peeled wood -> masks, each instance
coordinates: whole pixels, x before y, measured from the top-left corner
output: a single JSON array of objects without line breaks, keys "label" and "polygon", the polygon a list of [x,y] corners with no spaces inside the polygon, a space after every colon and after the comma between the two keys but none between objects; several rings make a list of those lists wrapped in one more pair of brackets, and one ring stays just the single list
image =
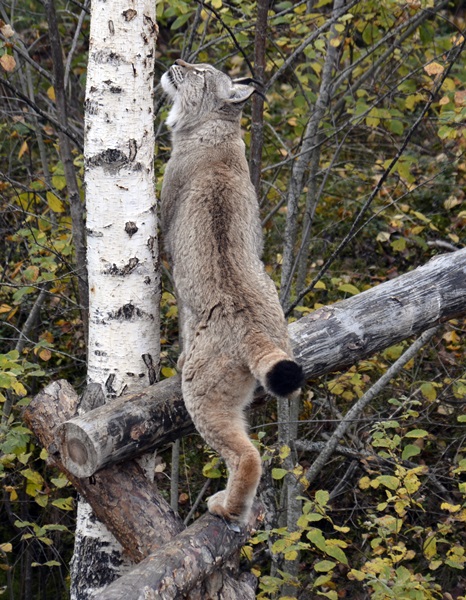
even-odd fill
[{"label": "peeled wood", "polygon": [[[466,249],[436,257],[423,266],[348,299],[315,311],[288,326],[296,358],[302,365],[308,379],[349,367],[358,361],[435,325],[466,313]],[[63,461],[69,471],[80,477],[91,475],[104,466],[162,445],[194,430],[182,400],[179,375],[147,388],[138,395],[125,396],[63,424],[59,429],[58,443]]]}]

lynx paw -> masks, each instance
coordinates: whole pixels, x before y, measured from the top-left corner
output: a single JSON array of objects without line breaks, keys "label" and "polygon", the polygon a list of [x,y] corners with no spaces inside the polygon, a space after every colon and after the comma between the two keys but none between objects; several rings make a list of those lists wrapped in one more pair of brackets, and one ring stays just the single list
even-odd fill
[{"label": "lynx paw", "polygon": [[226,490],[218,492],[209,498],[207,503],[209,512],[222,518],[229,523],[232,523],[234,531],[238,531],[236,523],[244,524],[245,520],[242,515],[234,512],[228,509],[226,499],[227,501]]}]

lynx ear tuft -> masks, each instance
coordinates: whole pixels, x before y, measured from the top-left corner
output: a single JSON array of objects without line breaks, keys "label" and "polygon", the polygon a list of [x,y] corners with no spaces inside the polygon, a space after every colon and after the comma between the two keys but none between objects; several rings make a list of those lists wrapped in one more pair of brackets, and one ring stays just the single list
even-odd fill
[{"label": "lynx ear tuft", "polygon": [[232,104],[242,104],[246,102],[256,90],[252,87],[248,85],[240,84],[237,83],[232,86],[231,92],[229,97],[228,102]]}]

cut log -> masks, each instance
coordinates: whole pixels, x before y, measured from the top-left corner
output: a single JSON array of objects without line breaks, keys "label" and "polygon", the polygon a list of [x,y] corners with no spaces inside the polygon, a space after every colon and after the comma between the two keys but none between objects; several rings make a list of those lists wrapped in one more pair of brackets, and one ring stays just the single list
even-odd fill
[{"label": "cut log", "polygon": [[91,478],[79,478],[64,468],[57,450],[55,433],[58,425],[75,414],[78,403],[78,396],[71,386],[65,381],[51,383],[44,391],[36,396],[24,412],[24,418],[27,424],[34,432],[43,447],[48,451],[50,461],[66,474],[72,484],[91,506],[99,520],[105,523],[125,549],[133,561],[138,562],[165,543],[182,530],[183,526],[179,519],[157,491],[155,485],[149,483],[140,467],[134,462],[129,462],[123,466],[113,466],[102,470]]},{"label": "cut log", "polygon": [[[142,600],[146,599],[171,600],[185,597],[197,582],[214,573],[218,573],[226,558],[225,549],[237,550],[246,542],[258,517],[259,505],[255,503],[248,527],[235,530],[226,526],[221,518],[208,514],[204,515],[191,526],[162,548],[149,556],[129,572],[108,586],[99,596],[99,600]],[[239,581],[238,586],[245,585],[251,589],[249,584]],[[244,595],[245,600],[250,595]]]},{"label": "cut log", "polygon": [[68,470],[78,477],[87,477],[93,475],[98,469],[144,452],[153,447],[153,440],[156,439],[159,447],[195,430],[185,407],[181,392],[180,376],[178,375],[150,387],[140,393],[122,396],[81,416],[62,424],[57,430],[57,441],[60,451],[61,459]]},{"label": "cut log", "polygon": [[[308,379],[346,368],[360,360],[444,321],[466,314],[466,249],[436,257],[423,266],[353,297],[315,311],[288,326],[296,358],[302,365]],[[102,467],[163,445],[193,430],[193,426],[182,401],[179,375],[175,376],[132,396],[123,396],[109,404],[64,423],[58,430],[58,442],[62,460],[68,471],[79,477],[90,476]]]},{"label": "cut log", "polygon": [[416,335],[440,323],[466,314],[466,248],[455,252],[437,256],[421,267],[340,302],[322,308],[291,324],[289,330],[296,358],[302,364],[308,379],[330,372],[342,370],[375,353],[412,336]]}]

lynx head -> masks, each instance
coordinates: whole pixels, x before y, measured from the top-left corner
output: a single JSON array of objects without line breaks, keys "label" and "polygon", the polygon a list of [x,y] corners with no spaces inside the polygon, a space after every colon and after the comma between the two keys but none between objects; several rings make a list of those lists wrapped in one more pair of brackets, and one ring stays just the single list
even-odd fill
[{"label": "lynx head", "polygon": [[238,120],[242,108],[247,99],[257,90],[249,84],[253,80],[247,79],[233,80],[227,75],[207,64],[189,64],[180,59],[161,77],[161,83],[164,90],[174,102],[166,121],[168,125],[175,129],[190,127],[208,118],[221,118],[229,120]]}]

